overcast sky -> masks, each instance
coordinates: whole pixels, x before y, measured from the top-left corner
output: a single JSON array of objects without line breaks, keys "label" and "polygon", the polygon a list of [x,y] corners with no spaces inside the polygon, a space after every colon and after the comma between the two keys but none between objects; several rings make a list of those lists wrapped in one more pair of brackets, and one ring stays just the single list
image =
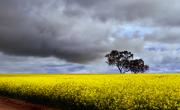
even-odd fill
[{"label": "overcast sky", "polygon": [[180,72],[180,14],[179,16],[180,8],[180,0],[97,0],[0,0],[0,73],[15,73],[19,72],[26,73],[46,73],[63,72],[70,73],[86,72],[84,73],[93,72],[118,72],[116,68],[110,67],[105,63],[104,55],[113,49],[122,50],[127,50],[133,52],[137,58],[141,58],[145,60],[146,64],[150,65],[150,72]]}]

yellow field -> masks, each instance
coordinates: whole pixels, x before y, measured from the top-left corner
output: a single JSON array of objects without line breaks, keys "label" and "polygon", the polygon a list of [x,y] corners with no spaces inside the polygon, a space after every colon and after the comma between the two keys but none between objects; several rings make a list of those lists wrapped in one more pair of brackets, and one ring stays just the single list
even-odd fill
[{"label": "yellow field", "polygon": [[180,75],[176,74],[167,75],[163,74],[159,75],[142,74],[134,75],[126,74],[128,75],[111,75],[0,75],[0,96],[7,96],[15,98],[23,99],[31,101],[37,103],[46,104],[57,107],[66,107],[64,108],[70,107],[70,109],[85,110],[107,110],[136,109],[136,110],[143,109],[178,109],[180,106]]}]

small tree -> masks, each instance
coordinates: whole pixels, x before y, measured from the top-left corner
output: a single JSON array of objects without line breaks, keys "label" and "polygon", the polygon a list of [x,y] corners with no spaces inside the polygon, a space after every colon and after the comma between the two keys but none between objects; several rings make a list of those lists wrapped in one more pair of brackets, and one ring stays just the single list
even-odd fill
[{"label": "small tree", "polygon": [[139,72],[143,73],[149,69],[149,66],[144,64],[144,61],[141,59],[134,59],[136,60],[131,60],[129,63],[129,70],[134,73],[141,73]]},{"label": "small tree", "polygon": [[130,52],[126,51],[122,51],[120,52],[116,50],[112,50],[110,53],[105,56],[106,58],[107,56],[107,63],[110,65],[116,66],[118,69],[120,73],[124,73],[130,71],[135,73],[142,72],[142,73],[149,69],[149,66],[148,65],[144,65],[144,61],[141,59],[137,59],[133,60],[133,54]]}]

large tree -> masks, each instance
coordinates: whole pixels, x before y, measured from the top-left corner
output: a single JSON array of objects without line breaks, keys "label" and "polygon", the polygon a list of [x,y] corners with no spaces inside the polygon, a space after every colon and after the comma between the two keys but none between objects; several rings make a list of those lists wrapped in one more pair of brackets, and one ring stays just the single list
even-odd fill
[{"label": "large tree", "polygon": [[120,52],[116,50],[112,50],[110,53],[105,56],[106,58],[107,56],[107,63],[110,65],[112,65],[117,67],[120,73],[124,73],[130,71],[136,73],[142,72],[140,73],[142,73],[149,69],[149,66],[144,64],[144,61],[141,59],[137,59],[133,60],[133,54],[131,52],[125,51],[120,51]]}]

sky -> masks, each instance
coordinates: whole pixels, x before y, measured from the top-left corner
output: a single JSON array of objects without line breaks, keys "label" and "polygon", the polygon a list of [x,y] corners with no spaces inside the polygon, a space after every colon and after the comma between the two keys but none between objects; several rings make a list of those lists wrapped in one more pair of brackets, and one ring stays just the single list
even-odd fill
[{"label": "sky", "polygon": [[134,54],[136,58],[142,58],[150,67],[149,72],[180,72],[180,14],[179,16],[180,8],[180,0],[97,0],[22,0],[1,0],[0,3],[0,73],[94,73],[98,72],[99,73],[118,72],[117,68],[108,66],[105,62],[107,60],[103,57],[112,50],[117,50],[121,51],[126,50],[130,51]]}]

